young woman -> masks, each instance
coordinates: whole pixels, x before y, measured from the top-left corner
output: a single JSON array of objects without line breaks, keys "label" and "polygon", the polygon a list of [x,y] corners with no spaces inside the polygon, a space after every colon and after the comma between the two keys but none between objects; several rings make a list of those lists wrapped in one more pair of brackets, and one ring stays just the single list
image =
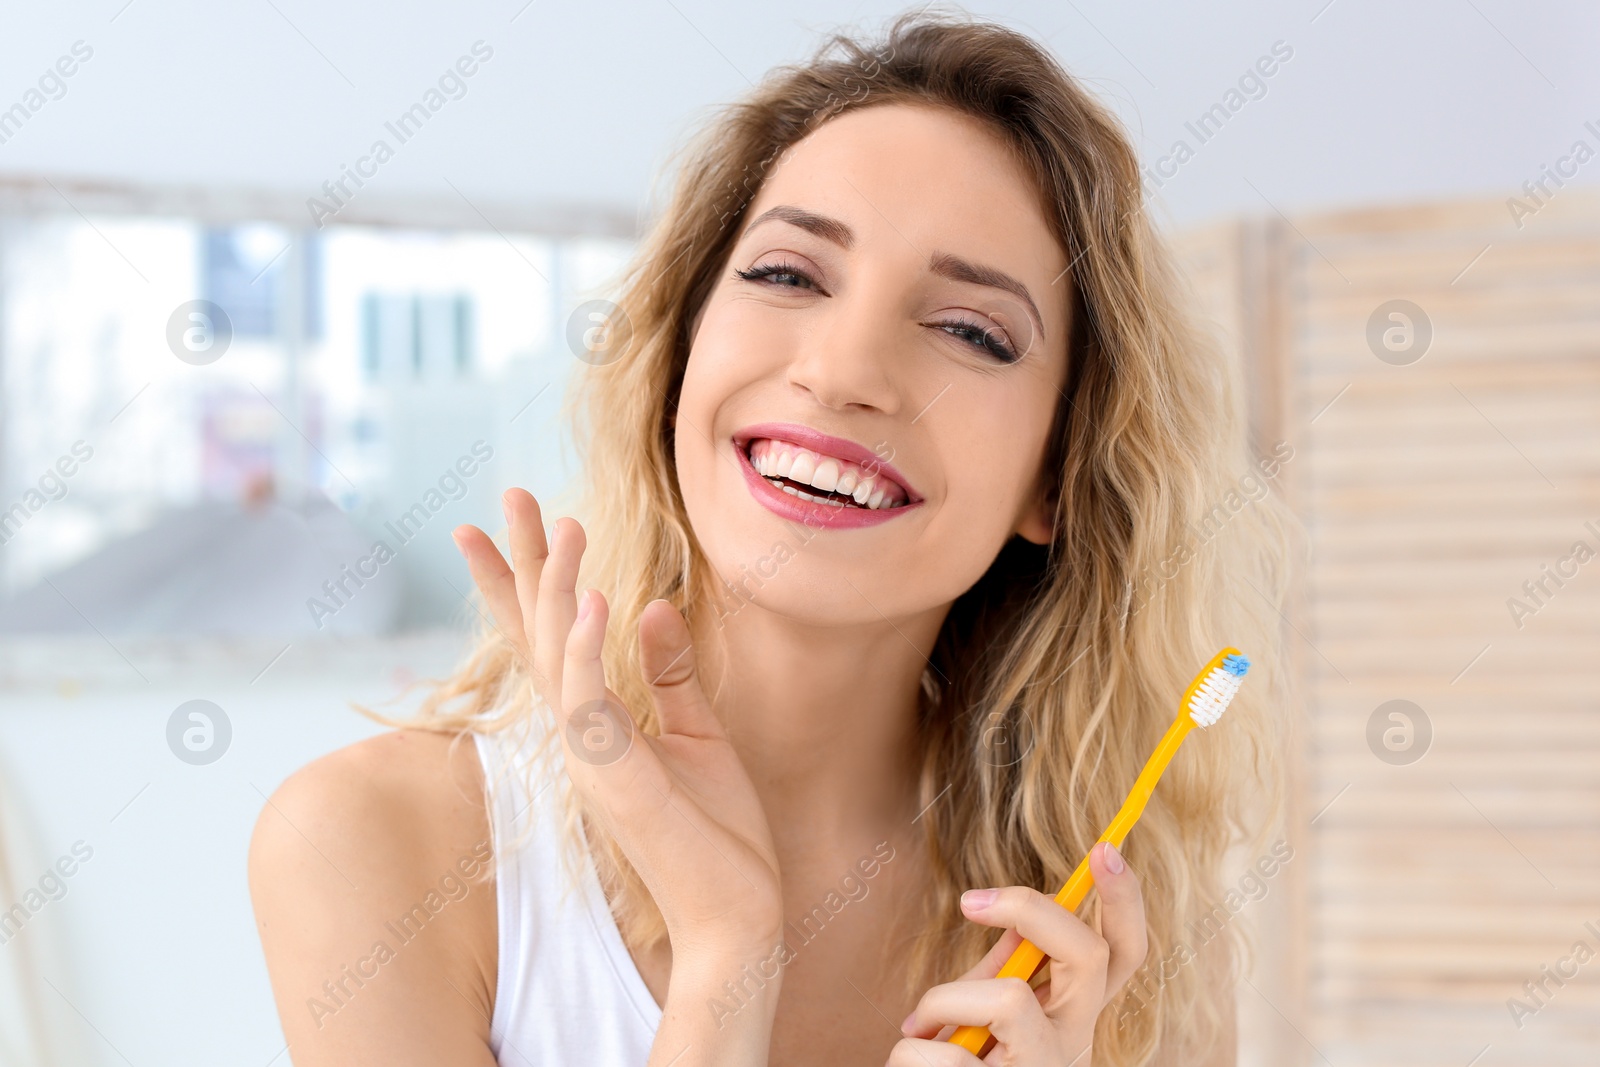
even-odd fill
[{"label": "young woman", "polygon": [[[548,517],[526,491],[505,492],[509,563],[481,529],[455,531],[491,619],[471,660],[430,694],[417,721],[314,762],[285,782],[262,813],[251,848],[251,885],[273,985],[294,1064],[953,1065],[979,1062],[946,1038],[956,1024],[988,1025],[997,1041],[984,1062],[1028,1066],[1233,1063],[1233,931],[1195,943],[1186,925],[1213,910],[1225,848],[1273,815],[1284,518],[1273,499],[1229,509],[1253,463],[1243,441],[1235,375],[1183,309],[1173,272],[1144,215],[1136,156],[1114,118],[1025,36],[980,21],[917,14],[872,43],[836,37],[809,63],[775,72],[696,141],[622,288],[612,337],[571,394],[586,461],[582,520]],[[1243,647],[1259,665],[1223,723],[1186,745],[1122,856],[1101,845],[1090,854],[1097,890],[1079,917],[1050,899],[1118,807],[1194,672],[1224,644]],[[1022,936],[1051,960],[1039,987],[992,977]]]}]

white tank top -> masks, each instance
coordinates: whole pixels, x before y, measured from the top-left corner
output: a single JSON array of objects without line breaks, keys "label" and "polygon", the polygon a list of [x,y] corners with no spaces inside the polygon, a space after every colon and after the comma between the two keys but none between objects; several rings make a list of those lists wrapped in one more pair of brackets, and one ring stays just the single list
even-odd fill
[{"label": "white tank top", "polygon": [[[498,932],[497,984],[492,1013],[490,1046],[500,1067],[579,1067],[645,1067],[662,1014],[626,948],[586,849],[579,884],[564,894],[566,876],[560,857],[560,799],[549,777],[563,774],[558,753],[552,768],[533,782],[534,802],[529,801],[525,775],[530,753],[518,749],[505,734],[473,734],[490,788],[489,815],[496,857]],[[516,837],[530,818],[533,825],[526,841],[517,846]],[[512,773],[502,773],[510,760]]]}]

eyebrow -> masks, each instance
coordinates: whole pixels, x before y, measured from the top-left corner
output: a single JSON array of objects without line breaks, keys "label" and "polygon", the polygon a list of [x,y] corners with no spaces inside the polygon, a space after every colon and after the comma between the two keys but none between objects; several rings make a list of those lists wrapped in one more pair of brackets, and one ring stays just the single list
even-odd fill
[{"label": "eyebrow", "polygon": [[764,212],[748,225],[741,235],[741,239],[758,226],[770,220],[775,220],[787,222],[846,249],[852,248],[854,241],[854,234],[850,227],[841,221],[790,205],[778,205]]},{"label": "eyebrow", "polygon": [[[928,268],[936,274],[954,281],[996,288],[1012,293],[1024,302],[1033,316],[1040,331],[1040,338],[1044,339],[1044,326],[1042,317],[1027,287],[1019,280],[997,269],[974,263],[949,253],[933,253]],[[790,205],[777,205],[764,212],[745,227],[740,239],[765,222],[776,220],[786,222],[846,249],[853,247],[855,236],[853,230],[842,221]]]},{"label": "eyebrow", "polygon": [[930,269],[937,274],[959,282],[964,282],[1001,289],[1015,295],[1025,303],[1033,316],[1040,331],[1040,339],[1044,341],[1045,335],[1042,317],[1026,286],[1020,281],[997,269],[976,264],[947,253],[935,253],[930,264]]}]

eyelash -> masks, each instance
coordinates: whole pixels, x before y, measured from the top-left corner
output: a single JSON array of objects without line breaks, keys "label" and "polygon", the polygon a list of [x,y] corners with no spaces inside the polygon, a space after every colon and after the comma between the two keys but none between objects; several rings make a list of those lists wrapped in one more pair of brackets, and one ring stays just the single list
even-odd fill
[{"label": "eyelash", "polygon": [[[802,270],[785,261],[761,265],[747,269],[736,269],[735,274],[747,281],[757,282],[761,279],[781,275],[799,278],[807,282],[811,287],[815,288],[815,282]],[[781,283],[787,287],[798,288],[797,286],[787,286],[787,283]]]},{"label": "eyelash", "polygon": [[1011,346],[991,339],[995,331],[972,321],[958,318],[934,324],[955,336],[961,337],[977,348],[1006,363],[1014,363],[1020,358]]},{"label": "eyelash", "polygon": [[[1010,346],[991,339],[994,331],[968,319],[958,318],[930,324],[966,341],[973,347],[1005,363],[1014,363],[1020,358]],[[816,289],[815,281],[801,269],[785,261],[763,264],[747,269],[735,269],[735,275],[746,281],[792,288],[804,288],[790,283],[762,282],[762,279],[784,276],[802,279],[811,288]]]}]

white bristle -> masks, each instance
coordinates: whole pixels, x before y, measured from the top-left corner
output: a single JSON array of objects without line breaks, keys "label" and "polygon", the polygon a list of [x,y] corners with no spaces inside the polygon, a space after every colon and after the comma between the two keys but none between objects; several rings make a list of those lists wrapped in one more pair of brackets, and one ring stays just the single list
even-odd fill
[{"label": "white bristle", "polygon": [[1210,671],[1191,696],[1189,703],[1189,713],[1194,722],[1201,727],[1207,727],[1218,721],[1242,685],[1243,675],[1232,673],[1223,667],[1217,667]]}]

